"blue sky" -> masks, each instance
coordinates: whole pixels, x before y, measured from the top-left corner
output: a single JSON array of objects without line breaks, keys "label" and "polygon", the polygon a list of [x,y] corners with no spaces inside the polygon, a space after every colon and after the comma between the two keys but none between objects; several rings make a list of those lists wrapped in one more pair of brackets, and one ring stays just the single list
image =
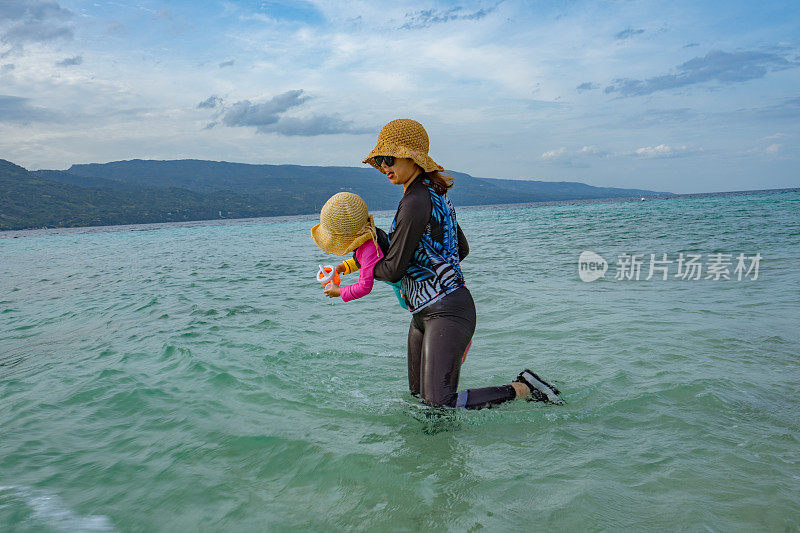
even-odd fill
[{"label": "blue sky", "polygon": [[381,126],[394,118],[413,118],[422,122],[431,136],[431,155],[446,168],[483,177],[579,181],[598,186],[633,187],[676,192],[699,192],[800,186],[800,3],[794,2],[548,2],[331,2],[327,1],[87,2],[64,0],[3,0],[0,4],[0,157],[33,169],[65,168],[72,164],[137,158],[164,159],[194,158],[254,163],[357,166],[373,146]]}]

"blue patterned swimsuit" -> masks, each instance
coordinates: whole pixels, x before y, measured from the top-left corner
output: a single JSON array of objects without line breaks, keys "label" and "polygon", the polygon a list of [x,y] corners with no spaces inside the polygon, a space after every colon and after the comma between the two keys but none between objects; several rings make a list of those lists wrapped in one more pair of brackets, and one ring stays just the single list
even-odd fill
[{"label": "blue patterned swimsuit", "polygon": [[430,305],[465,285],[459,262],[469,253],[466,240],[457,223],[455,210],[447,195],[438,195],[422,175],[407,188],[389,232],[390,245],[385,258],[376,265],[375,275],[377,279],[392,281],[401,280],[406,302],[410,312],[414,313]]},{"label": "blue patterned swimsuit", "polygon": [[470,346],[476,323],[476,310],[472,296],[465,286],[460,264],[469,251],[466,239],[457,223],[454,209],[447,195],[438,195],[428,182],[426,174],[421,174],[406,188],[391,227],[390,242],[385,257],[377,262],[373,271],[375,279],[392,282],[401,281],[407,305],[412,314],[407,340],[409,389],[412,394],[419,395],[428,405],[479,409],[512,400],[517,396],[513,385],[484,387],[458,391],[458,383],[463,357]]}]

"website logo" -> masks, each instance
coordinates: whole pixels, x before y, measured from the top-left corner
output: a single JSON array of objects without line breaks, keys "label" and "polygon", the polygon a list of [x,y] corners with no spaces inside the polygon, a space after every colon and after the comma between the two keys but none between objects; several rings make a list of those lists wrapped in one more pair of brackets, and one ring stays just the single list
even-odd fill
[{"label": "website logo", "polygon": [[596,253],[591,251],[585,251],[580,254],[578,262],[578,273],[581,280],[585,282],[591,282],[603,277],[608,269],[608,264],[604,258]]},{"label": "website logo", "polygon": [[[760,262],[764,257],[759,253],[752,255],[716,252],[707,254],[705,263],[701,254],[679,252],[676,258],[670,258],[668,253],[649,254],[649,262],[644,253],[622,253],[617,256],[614,275],[610,279],[622,281],[657,280],[679,279],[685,281],[710,280],[742,281],[759,279]],[[585,251],[580,254],[578,261],[578,273],[581,281],[590,282],[605,276],[609,265],[603,257],[593,251]]]}]

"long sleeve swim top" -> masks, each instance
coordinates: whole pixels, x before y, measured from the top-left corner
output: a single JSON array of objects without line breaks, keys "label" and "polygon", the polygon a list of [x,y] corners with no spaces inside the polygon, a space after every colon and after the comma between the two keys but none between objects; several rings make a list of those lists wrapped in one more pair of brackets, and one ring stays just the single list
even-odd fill
[{"label": "long sleeve swim top", "polygon": [[373,270],[375,265],[383,255],[381,250],[377,248],[377,255],[375,245],[372,240],[368,240],[356,249],[355,256],[357,261],[360,266],[359,270],[359,280],[354,284],[340,288],[340,295],[342,300],[346,302],[363,297],[370,293],[373,287],[374,281]]},{"label": "long sleeve swim top", "polygon": [[464,284],[459,263],[469,252],[468,242],[456,220],[455,211],[446,194],[439,195],[426,183],[425,175],[419,175],[406,189],[398,207],[389,236],[390,243],[385,257],[374,266],[374,279],[392,282],[402,280],[404,292],[410,311],[414,312],[430,304]]}]

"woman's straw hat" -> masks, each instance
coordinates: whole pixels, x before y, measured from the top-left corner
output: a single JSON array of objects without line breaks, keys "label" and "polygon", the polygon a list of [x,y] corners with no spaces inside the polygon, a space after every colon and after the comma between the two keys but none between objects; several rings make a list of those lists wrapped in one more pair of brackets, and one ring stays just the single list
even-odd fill
[{"label": "woman's straw hat", "polygon": [[428,154],[429,146],[429,138],[426,131],[419,122],[409,119],[397,119],[386,124],[380,132],[376,146],[363,161],[380,170],[380,166],[375,163],[374,156],[393,156],[397,158],[410,158],[426,172],[438,171],[443,172],[444,168],[433,160]]},{"label": "woman's straw hat", "polygon": [[377,237],[373,218],[369,213],[365,202],[360,196],[347,192],[341,192],[332,196],[324,205],[320,214],[320,223],[311,228],[311,235],[316,244],[325,252],[337,255],[343,255],[354,250],[370,239],[375,241],[377,251]]}]

